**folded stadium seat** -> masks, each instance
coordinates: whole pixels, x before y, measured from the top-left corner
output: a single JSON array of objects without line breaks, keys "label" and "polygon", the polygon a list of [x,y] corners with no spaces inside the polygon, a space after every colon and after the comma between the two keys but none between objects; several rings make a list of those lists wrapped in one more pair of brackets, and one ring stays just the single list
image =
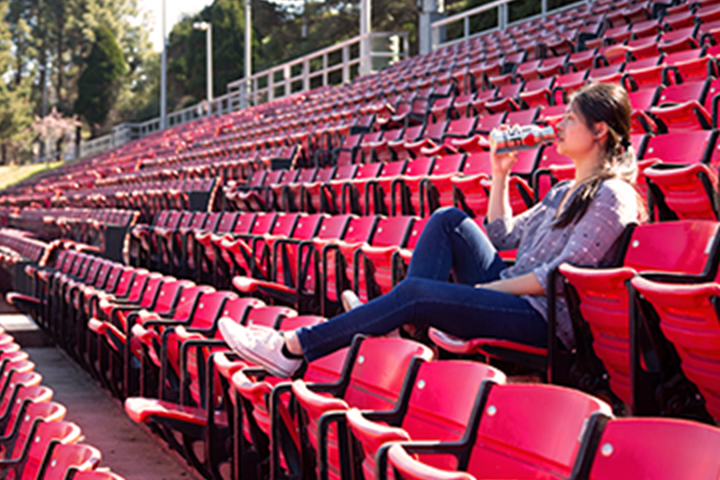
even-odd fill
[{"label": "folded stadium seat", "polygon": [[269,272],[272,250],[272,245],[276,239],[289,238],[292,234],[301,215],[297,213],[280,213],[273,224],[271,230],[265,233],[245,236],[232,242],[230,249],[233,253],[233,260],[235,269],[245,272],[256,278],[266,279]]},{"label": "folded stadium seat", "polygon": [[[502,113],[480,116],[475,126],[475,130],[477,133],[487,135],[492,130],[503,124],[505,119],[509,113],[507,112],[502,112]],[[466,143],[456,141],[455,145],[466,151]]]},{"label": "folded stadium seat", "polygon": [[[31,377],[39,377],[39,373],[29,372],[24,374],[16,374],[14,380],[16,382],[14,388],[8,388],[3,397],[3,414],[0,423],[0,430],[5,438],[9,437],[22,420],[22,416],[29,405],[33,403],[45,403],[51,401],[54,393],[50,388],[38,385],[32,386],[28,386],[22,381],[32,381]],[[39,383],[40,379],[35,380]]]},{"label": "folded stadium seat", "polygon": [[698,163],[687,166],[669,165],[661,163],[644,170],[644,176],[652,196],[653,203],[658,209],[659,220],[678,219],[697,219],[718,220],[718,179],[714,169],[709,165]]},{"label": "folded stadium seat", "polygon": [[388,191],[393,178],[398,175],[403,173],[407,164],[406,160],[396,161],[381,164],[366,164],[359,167],[354,178],[344,183],[342,187],[342,199],[340,213],[355,213],[363,215],[369,215],[371,207],[376,208],[377,204],[374,197],[378,188],[382,188],[386,186]]},{"label": "folded stadium seat", "polygon": [[569,55],[561,55],[559,56],[551,57],[543,59],[538,69],[538,72],[541,78],[549,78],[557,75],[566,73],[567,69],[566,64],[569,58]]},{"label": "folded stadium seat", "polygon": [[[54,444],[73,444],[79,441],[81,437],[81,430],[76,424],[62,421],[49,422],[41,421],[34,425],[29,436],[32,440],[28,442],[22,456],[17,458],[8,459],[0,461],[0,471],[9,472],[13,472],[12,478],[36,478],[43,463],[43,459]],[[39,478],[52,478],[47,475]]]},{"label": "folded stadium seat", "polygon": [[284,202],[288,186],[293,183],[297,182],[300,173],[300,169],[293,170],[285,170],[279,182],[269,186],[269,193],[268,202],[266,206],[266,210],[277,211],[288,211]]},{"label": "folded stadium seat", "polygon": [[[469,155],[466,159],[462,175],[452,178],[455,205],[474,217],[485,217],[489,196],[489,186],[491,169],[488,152]],[[532,172],[538,155],[538,149],[520,151],[518,160],[513,167],[509,183],[510,195],[510,201],[514,214],[518,214],[528,209],[532,205],[533,194],[532,190],[525,180],[517,174],[521,174],[529,176]]]},{"label": "folded stadium seat", "polygon": [[319,312],[321,301],[317,296],[320,291],[318,286],[320,267],[318,253],[314,246],[316,241],[323,244],[328,240],[337,240],[343,238],[351,218],[351,215],[336,215],[329,217],[324,217],[318,231],[310,236],[308,230],[299,225],[294,232],[296,238],[277,241],[275,245],[274,265],[282,265],[281,269],[274,269],[271,278],[267,281],[245,277],[234,277],[233,286],[242,293],[258,293],[262,296],[272,298],[282,303],[293,305],[298,312]]},{"label": "folded stadium seat", "polygon": [[491,76],[500,76],[502,69],[502,60],[496,57],[495,59],[487,60],[477,63],[469,65],[469,74],[470,90],[475,92],[486,88],[492,88],[486,79]]},{"label": "folded stadium seat", "polygon": [[429,108],[429,113],[428,120],[434,123],[441,122],[452,118],[453,106],[457,97],[454,95],[436,99]]},{"label": "folded stadium seat", "polygon": [[[391,140],[387,142],[387,146],[391,152],[392,159],[395,161],[401,161],[413,157],[412,153],[405,148],[406,144],[412,144],[422,139],[425,135],[426,124],[419,125],[413,126],[404,129],[402,137],[395,140]],[[434,126],[436,136],[441,136],[444,131],[445,122],[440,124],[429,124]]]},{"label": "folded stadium seat", "polygon": [[[610,45],[598,49],[592,68],[601,68],[609,66],[615,66],[624,64],[627,60],[627,54],[632,48],[626,45]],[[646,40],[640,40],[644,42]]]},{"label": "folded stadium seat", "polygon": [[150,233],[154,227],[165,227],[171,219],[171,212],[166,210],[160,210],[154,217],[150,225],[140,223],[136,225],[130,230],[129,237],[129,251],[131,264],[138,266],[147,264],[150,250]]},{"label": "folded stadium seat", "polygon": [[38,479],[45,480],[63,480],[72,474],[72,478],[76,478],[76,472],[84,471],[89,472],[95,470],[101,459],[101,452],[96,448],[89,445],[82,444],[62,443],[55,443],[51,442],[43,458],[38,470]]},{"label": "folded stadium seat", "polygon": [[624,74],[623,71],[625,63],[620,63],[618,64],[610,65],[608,66],[595,68],[588,71],[587,83],[620,83]]},{"label": "folded stadium seat", "polygon": [[[243,368],[239,365],[243,362],[229,360],[221,353],[214,358],[218,371],[226,384],[230,387],[223,389],[229,392],[230,401],[226,401],[226,405],[234,409],[232,417],[239,420],[231,425],[235,445],[241,445],[243,450],[234,449],[233,468],[235,478],[242,478],[241,473],[248,469],[242,467],[242,458],[246,458],[247,450],[253,449],[260,457],[261,462],[271,456],[272,478],[277,478],[284,472],[300,475],[301,465],[299,454],[301,450],[300,435],[289,401],[291,384],[286,378],[274,377],[259,369]],[[302,377],[305,382],[316,384],[334,384],[341,377],[349,348],[345,348],[309,363]],[[281,326],[281,330],[290,330],[302,326],[308,326],[325,320],[321,317],[306,317],[285,318]],[[247,411],[243,406],[248,401],[252,406],[250,412],[243,415],[241,409]]]},{"label": "folded stadium seat", "polygon": [[643,157],[660,159],[663,163],[646,170],[644,174],[651,195],[652,205],[659,219],[689,218],[717,219],[717,177],[715,171],[720,160],[716,146],[716,135],[709,131],[699,131],[664,135],[650,138]]},{"label": "folded stadium seat", "polygon": [[461,94],[455,97],[449,112],[449,117],[454,118],[459,118],[463,116],[477,116],[477,112],[472,108],[472,103],[477,100],[480,105],[486,100],[494,97],[494,93],[497,89],[493,89],[488,91],[481,91],[474,93]]},{"label": "folded stadium seat", "polygon": [[[281,197],[280,210],[288,212],[292,212],[301,211],[302,199],[300,192],[305,185],[313,182],[321,169],[317,168],[305,168],[299,170],[299,173],[296,179],[292,182],[286,185]],[[333,172],[335,167],[326,167],[321,170]]]},{"label": "folded stadium seat", "polygon": [[[669,278],[676,283],[684,278],[696,281],[713,278],[717,269],[717,238],[718,223],[709,221],[683,221],[643,225],[635,228],[627,244],[621,267],[596,269],[575,267],[563,263],[558,269],[565,281],[565,286],[570,304],[579,306],[570,308],[575,333],[584,332],[582,337],[576,338],[578,354],[596,355],[607,373],[610,390],[636,414],[651,414],[675,408],[664,394],[672,393],[679,367],[670,361],[667,347],[661,342],[653,340],[651,348],[642,340],[648,334],[645,326],[631,329],[630,298],[626,284],[638,273]],[[655,397],[655,391],[664,393]],[[591,349],[584,353],[579,349]]]},{"label": "folded stadium seat", "polygon": [[535,108],[530,108],[513,112],[509,112],[505,118],[503,123],[510,125],[519,125],[521,126],[533,124],[536,120],[542,108],[537,107]]},{"label": "folded stadium seat", "polygon": [[283,170],[272,170],[266,172],[261,185],[250,188],[242,188],[226,194],[226,198],[237,210],[252,211],[264,211],[269,207],[270,185],[277,184],[280,180],[285,171]]},{"label": "folded stadium seat", "polygon": [[648,113],[654,117],[661,131],[668,132],[674,132],[703,129],[708,130],[712,128],[712,118],[703,105],[710,81],[690,82],[663,88],[657,102],[658,106],[650,109]]},{"label": "folded stadium seat", "polygon": [[[351,208],[351,205],[342,205],[343,193],[345,183],[353,179],[359,170],[360,165],[346,165],[337,167],[329,180],[319,185],[319,198],[318,203],[320,210],[331,214],[335,214]],[[373,167],[368,168],[380,169],[383,163],[375,163]],[[312,184],[307,187],[314,189]]]},{"label": "folded stadium seat", "polygon": [[[327,206],[322,203],[322,198],[321,193],[322,185],[330,181],[337,170],[343,168],[332,166],[318,169],[312,179],[294,183],[289,186],[289,202],[292,208],[298,211],[309,213],[319,213],[327,211]],[[350,170],[354,167],[349,166]]]},{"label": "folded stadium seat", "polygon": [[525,108],[543,107],[553,105],[553,99],[552,90],[555,80],[555,75],[528,81],[526,81],[521,92],[518,94],[518,98],[523,104]]},{"label": "folded stadium seat", "polygon": [[[243,269],[251,267],[252,257],[252,252],[251,247],[246,241],[247,238],[265,235],[271,232],[278,217],[277,213],[266,212],[257,214],[248,233],[221,237],[217,243],[213,242],[217,248],[215,252],[215,285],[225,285],[229,282],[233,275],[238,274],[238,270],[241,269],[247,273],[251,273]],[[239,227],[236,222],[236,229]]]},{"label": "folded stadium seat", "polygon": [[426,156],[433,156],[443,153],[450,154],[459,153],[453,142],[456,140],[465,141],[473,136],[479,118],[474,117],[467,117],[465,118],[460,118],[449,121],[446,129],[439,142],[434,139],[426,139],[425,145],[420,149],[419,154]]},{"label": "folded stadium seat", "polygon": [[34,434],[40,424],[62,423],[66,413],[66,408],[61,404],[51,401],[36,403],[30,401],[23,403],[23,407],[19,410],[16,421],[8,435],[3,436],[0,446],[4,452],[4,458],[0,462],[0,471],[7,472],[7,468],[19,464],[27,458],[28,450],[32,447]]},{"label": "folded stadium seat", "polygon": [[657,46],[659,50],[663,51],[665,53],[670,53],[690,49],[698,48],[699,46],[698,42],[695,37],[697,30],[697,25],[692,25],[694,26],[676,29],[662,33]]},{"label": "folded stadium seat", "polygon": [[572,53],[571,53],[566,61],[566,73],[584,71],[592,68],[597,50],[593,47],[588,50]]},{"label": "folded stadium seat", "polygon": [[[417,198],[411,196],[411,201],[416,212],[422,217],[428,216],[435,210],[443,206],[453,206],[453,191],[451,179],[462,171],[466,156],[463,154],[454,154],[452,155],[442,155],[436,158],[429,174],[420,179],[418,187],[418,193]],[[394,203],[397,204],[399,200],[397,198]]]},{"label": "folded stadium seat", "polygon": [[666,74],[668,78],[672,78],[675,84],[696,81],[702,81],[712,77],[718,77],[718,64],[717,59],[710,55],[704,55],[702,49],[696,49],[684,50],[668,54],[663,58],[663,62],[666,66],[667,73]]},{"label": "folded stadium seat", "polygon": [[[324,280],[325,301],[327,305],[335,299],[326,294],[340,292],[347,289],[353,289],[363,301],[373,298],[392,289],[391,276],[392,269],[390,260],[393,252],[405,246],[415,217],[404,217],[380,217],[372,235],[362,242],[352,243],[347,241],[347,234],[343,241],[328,245],[323,248],[323,263],[330,268],[331,264],[337,265],[337,275],[332,280],[328,274]],[[330,281],[334,281],[335,285],[329,286]]]},{"label": "folded stadium seat", "polygon": [[526,61],[522,63],[518,64],[513,73],[515,82],[521,83],[537,79],[539,76],[538,70],[542,61],[541,59],[533,59],[535,60]]},{"label": "folded stadium seat", "polygon": [[720,80],[716,79],[710,79],[708,88],[706,93],[704,105],[707,112],[712,113],[712,127],[716,129],[720,121],[718,113],[719,111],[718,105],[720,105]]},{"label": "folded stadium seat", "polygon": [[377,179],[370,180],[365,187],[369,195],[369,199],[372,203],[372,211],[376,214],[384,214],[397,215],[406,213],[412,207],[411,198],[414,192],[416,201],[419,193],[419,181],[430,172],[434,162],[434,158],[429,156],[421,156],[406,162],[392,162],[387,164]]},{"label": "folded stadium seat", "polygon": [[397,156],[400,159],[414,158],[422,154],[421,150],[425,147],[431,147],[439,143],[441,143],[451,122],[445,121],[446,122],[434,123],[426,123],[422,135],[422,136],[414,140],[406,140],[403,145],[403,148],[409,153],[408,157]]},{"label": "folded stadium seat", "polygon": [[524,82],[519,83],[506,85],[502,86],[497,89],[495,98],[486,101],[481,105],[477,102],[473,102],[473,106],[479,114],[494,114],[511,111],[515,111],[521,109],[517,99],[523,88]]},{"label": "folded stadium seat", "polygon": [[600,47],[616,44],[621,44],[632,38],[632,33],[630,30],[631,24],[625,24],[606,29],[599,38],[585,41],[585,46],[590,50]]},{"label": "folded stadium seat", "polygon": [[[720,38],[720,18],[701,23],[698,28],[696,35],[697,38],[701,47],[707,47],[711,45],[717,45],[718,41]],[[717,6],[707,7],[712,8],[715,14],[720,13],[720,8]]]},{"label": "folded stadium seat", "polygon": [[358,163],[383,162],[387,162],[393,160],[392,152],[388,146],[388,142],[400,139],[404,132],[404,127],[389,130],[385,130],[368,134],[364,136],[359,148],[362,152],[362,158],[363,162]]},{"label": "folded stadium seat", "polygon": [[621,82],[629,93],[641,89],[656,89],[659,85],[664,84],[668,85],[669,83],[665,74],[665,66],[661,61],[663,56],[659,55],[638,60],[628,61],[625,66]]},{"label": "folded stadium seat", "polygon": [[251,190],[261,188],[264,184],[268,171],[266,170],[259,170],[251,173],[251,175],[244,182],[231,180],[232,181],[223,186],[224,199],[227,207],[232,206],[236,207],[235,202],[238,192],[242,190]]},{"label": "folded stadium seat", "polygon": [[577,475],[571,478],[579,479],[607,480],[621,476],[629,478],[666,480],[684,477],[701,480],[712,479],[720,467],[720,463],[715,453],[720,445],[720,430],[714,427],[687,420],[652,418],[622,418],[608,420],[603,428],[597,428],[594,434],[594,441],[585,445]]},{"label": "folded stadium seat", "polygon": [[336,236],[324,235],[322,231],[317,237],[312,240],[313,249],[318,255],[314,257],[317,267],[316,276],[319,287],[315,291],[320,294],[320,314],[327,317],[329,312],[336,310],[339,305],[339,297],[340,293],[337,289],[337,283],[346,283],[343,278],[346,265],[338,265],[337,260],[344,257],[336,255],[329,255],[328,250],[334,250],[337,254],[338,244],[346,245],[360,245],[371,241],[378,220],[377,216],[366,216],[358,217],[352,216],[341,238]]},{"label": "folded stadium seat", "polygon": [[376,478],[383,480],[389,479],[388,465],[402,478],[409,480],[449,478],[464,479],[519,478],[571,478],[574,463],[595,429],[596,423],[611,414],[611,408],[603,401],[577,390],[550,385],[530,384],[498,385],[488,381],[489,386],[483,389],[482,400],[474,410],[465,435],[458,442],[411,442],[389,443],[381,448],[376,459]]},{"label": "folded stadium seat", "polygon": [[581,88],[586,84],[586,80],[589,70],[581,70],[564,74],[557,77],[553,88],[554,104],[559,105],[567,103],[570,95]]},{"label": "folded stadium seat", "polygon": [[181,272],[184,268],[185,253],[187,249],[186,239],[189,232],[202,230],[208,218],[208,212],[191,212],[190,220],[181,222],[175,230],[167,233],[162,236],[163,240],[160,243],[164,245],[165,253],[161,258],[160,270],[166,273],[173,274]]},{"label": "folded stadium seat", "polygon": [[[147,280],[140,304],[135,305],[117,304],[101,301],[100,305],[105,321],[95,318],[89,320],[87,328],[101,336],[112,349],[120,353],[122,360],[122,383],[125,394],[136,387],[136,374],[137,366],[132,358],[140,358],[140,344],[131,338],[131,330],[134,324],[148,318],[163,317],[172,317],[185,289],[196,287],[193,283],[185,280],[177,280],[171,277],[160,277],[156,274],[152,274]],[[213,288],[205,286],[195,290],[195,294],[199,294],[203,290]],[[98,351],[102,351],[103,346],[99,344]]]},{"label": "folded stadium seat", "polygon": [[[204,278],[210,278],[213,284],[216,284],[217,263],[223,241],[233,241],[237,236],[248,235],[254,226],[258,215],[262,220],[262,224],[272,218],[273,213],[257,213],[247,212],[239,214],[235,211],[235,217],[229,217],[227,221],[222,228],[219,227],[217,232],[209,234],[209,237],[202,240],[204,245],[209,243],[210,247],[205,247],[204,253],[207,258],[207,269],[198,270],[196,279],[200,284]],[[264,224],[262,227],[267,228]],[[228,215],[227,211],[224,215]]]},{"label": "folded stadium seat", "polygon": [[534,202],[536,203],[542,200],[551,188],[560,181],[574,179],[575,173],[574,164],[570,158],[564,155],[558,154],[555,145],[549,145],[542,148],[536,169],[533,171],[531,184],[534,192]]},{"label": "folded stadium seat", "polygon": [[[412,385],[405,389],[395,411],[375,413],[363,413],[355,407],[350,408],[346,415],[350,432],[363,448],[359,452],[362,459],[362,475],[365,480],[375,479],[375,455],[382,445],[391,442],[425,441],[448,442],[456,442],[461,440],[465,434],[478,398],[482,393],[483,381],[488,380],[501,384],[505,383],[505,374],[493,367],[479,363],[459,360],[426,362],[419,366]],[[432,463],[436,466],[453,466],[447,463],[448,457],[443,457]],[[460,377],[463,381],[457,382]]]},{"label": "folded stadium seat", "polygon": [[[205,378],[203,366],[207,364],[212,353],[227,351],[227,346],[216,330],[197,330],[178,325],[171,331],[182,344],[172,368],[180,373],[179,397],[168,398],[167,391],[161,390],[159,399],[142,396],[127,398],[124,403],[125,409],[130,419],[138,423],[150,423],[168,435],[178,432],[184,439],[182,446],[177,442],[169,442],[171,447],[179,450],[197,470],[207,476],[210,461],[213,457],[213,452],[205,452],[205,458],[201,459],[197,455],[204,449],[198,448],[194,444],[209,443],[208,435],[227,429],[229,420],[222,410],[218,409],[219,398],[223,393],[218,384],[208,391],[208,383],[217,384],[219,379],[212,373],[211,381]],[[232,320],[243,321],[247,327],[251,325],[277,328],[285,318],[297,316],[297,312],[285,307],[267,307],[259,305],[247,311],[243,318]],[[214,445],[218,446],[218,439],[213,439]],[[212,397],[205,396],[208,392],[212,393]],[[164,377],[161,385],[165,384]]]},{"label": "folded stadium seat", "polygon": [[[239,309],[244,314],[249,306],[259,306],[258,302],[236,302],[239,298],[235,293],[227,291],[215,291],[207,290],[199,296],[194,307],[189,315],[170,318],[150,318],[141,324],[135,324],[132,329],[132,334],[143,346],[143,357],[149,358],[156,368],[160,368],[160,375],[165,381],[160,383],[160,393],[159,398],[168,398],[168,392],[178,393],[177,387],[180,376],[181,358],[180,345],[183,341],[176,333],[177,327],[182,326],[188,332],[200,333],[211,338],[216,334],[217,321],[232,309],[236,313]],[[179,303],[178,310],[183,306]]]},{"label": "folded stadium seat", "polygon": [[169,214],[167,220],[164,225],[155,225],[150,228],[148,234],[148,247],[147,254],[148,262],[144,266],[150,267],[156,269],[160,264],[160,256],[163,252],[161,244],[158,239],[178,228],[184,218],[189,223],[193,212],[186,211],[172,210]]},{"label": "folded stadium seat", "polygon": [[[292,393],[301,414],[297,419],[302,419],[301,440],[304,478],[334,479],[349,478],[349,460],[346,444],[338,432],[344,431],[346,410],[355,407],[367,411],[388,411],[394,408],[405,384],[421,363],[432,360],[433,355],[430,349],[418,343],[403,339],[372,338],[357,337],[348,354],[348,361],[339,381],[333,385],[314,386],[301,380],[293,381]],[[309,461],[314,456],[317,451],[318,464],[315,469]]]},{"label": "folded stadium seat", "polygon": [[642,297],[645,302],[644,311],[650,310],[659,320],[659,326],[665,338],[672,343],[684,375],[696,386],[703,398],[705,410],[717,421],[720,416],[720,393],[718,379],[720,372],[716,345],[720,336],[716,306],[718,294],[717,277],[713,283],[688,284],[666,283],[638,277],[632,280],[631,285]]},{"label": "folded stadium seat", "polygon": [[[194,226],[184,230],[180,230],[175,236],[176,244],[180,253],[176,255],[177,263],[172,267],[178,270],[183,277],[189,276],[192,278],[196,278],[197,255],[195,251],[198,244],[200,249],[204,248],[201,244],[197,242],[197,238],[203,238],[203,235],[218,232],[218,228],[231,228],[232,223],[238,216],[237,212],[212,212],[206,214],[204,223],[199,227],[200,221],[197,213],[193,220]],[[207,238],[209,246],[209,235]]]}]

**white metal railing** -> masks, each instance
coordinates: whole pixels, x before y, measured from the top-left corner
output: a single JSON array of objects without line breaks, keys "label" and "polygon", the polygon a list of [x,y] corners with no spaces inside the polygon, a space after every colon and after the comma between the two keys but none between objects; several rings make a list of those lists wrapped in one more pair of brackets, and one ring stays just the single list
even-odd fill
[{"label": "white metal railing", "polygon": [[[247,80],[243,78],[228,84],[228,93],[186,108],[167,114],[167,128],[180,125],[208,115],[221,115],[253,105],[257,105],[295,93],[333,84],[348,83],[354,79],[353,70],[357,65],[358,74],[370,73],[409,56],[408,32],[373,32],[366,35],[356,37],[255,74]],[[126,123],[115,126],[110,134],[80,143],[80,158],[97,154],[162,129],[160,117],[139,123]],[[369,58],[362,58],[359,54],[361,42],[369,42]],[[65,159],[74,158],[74,146],[65,149]],[[331,77],[337,72],[341,72],[338,81]],[[339,55],[340,61],[333,61],[335,55]],[[316,68],[315,63],[322,63],[322,68]]]},{"label": "white metal railing", "polygon": [[[467,40],[478,35],[505,29],[510,26],[530,20],[544,17],[551,13],[556,13],[582,5],[591,3],[591,0],[583,0],[552,9],[548,9],[547,0],[541,0],[541,13],[529,16],[509,22],[509,4],[518,0],[496,0],[496,1],[470,9],[432,23],[431,28],[432,49],[434,50]],[[471,20],[475,17],[489,14],[492,10],[496,10],[496,25],[479,31],[471,32]],[[447,41],[443,38],[448,27],[454,25],[462,21],[462,36]]]},{"label": "white metal railing", "polygon": [[[253,75],[248,79],[243,78],[228,84],[228,91],[248,92],[251,103],[255,105],[294,93],[332,84],[340,83],[347,84],[354,78],[353,70],[356,66],[360,75],[370,73],[399,60],[407,57],[409,48],[407,32],[372,32],[365,35],[355,37]],[[362,58],[360,52],[362,42],[370,42],[369,58]],[[331,82],[330,77],[334,74],[339,77],[340,82]]]}]

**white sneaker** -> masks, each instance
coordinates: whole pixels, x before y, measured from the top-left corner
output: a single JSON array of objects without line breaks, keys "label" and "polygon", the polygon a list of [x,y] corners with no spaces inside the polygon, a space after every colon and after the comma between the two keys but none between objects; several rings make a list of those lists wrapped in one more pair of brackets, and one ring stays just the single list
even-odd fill
[{"label": "white sneaker", "polygon": [[242,326],[229,318],[224,317],[219,320],[218,328],[223,338],[228,344],[239,356],[264,368],[274,375],[281,377],[290,377],[302,366],[302,360],[288,358],[281,352],[285,341],[281,333],[268,327],[254,326],[250,328]]},{"label": "white sneaker", "polygon": [[359,306],[363,305],[363,303],[359,298],[355,292],[351,290],[344,290],[341,295],[341,300],[343,307],[344,311],[349,311]]}]

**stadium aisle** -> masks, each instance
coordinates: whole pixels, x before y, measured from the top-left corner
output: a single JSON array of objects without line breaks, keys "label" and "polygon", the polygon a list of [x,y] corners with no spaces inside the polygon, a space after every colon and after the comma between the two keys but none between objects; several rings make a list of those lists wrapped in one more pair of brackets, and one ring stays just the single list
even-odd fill
[{"label": "stadium aisle", "polygon": [[42,346],[41,332],[36,330],[34,335],[27,331],[35,325],[24,321],[3,300],[0,304],[0,325],[6,325],[10,334],[15,335],[14,328],[19,328],[32,347],[22,346],[36,365],[35,370],[43,376],[42,384],[51,388],[55,392],[53,400],[67,406],[67,414],[65,420],[77,423],[82,429],[85,442],[97,447],[102,453],[101,465],[110,469],[130,480],[174,480],[199,478],[194,472],[181,464],[179,458],[175,457],[139,425],[132,422],[125,413],[120,403],[103,390],[75,363],[61,349],[51,346]]}]

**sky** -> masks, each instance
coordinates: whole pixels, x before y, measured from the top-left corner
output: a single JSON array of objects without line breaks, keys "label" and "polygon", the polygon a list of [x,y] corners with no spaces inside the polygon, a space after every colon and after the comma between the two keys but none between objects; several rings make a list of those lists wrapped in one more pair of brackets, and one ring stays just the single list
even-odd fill
[{"label": "sky", "polygon": [[[167,18],[167,32],[169,33],[174,25],[182,18],[184,14],[194,14],[200,11],[204,7],[212,3],[212,0],[166,0]],[[150,12],[150,25],[147,26],[151,29],[150,38],[154,47],[154,51],[162,51],[162,25],[161,21],[162,15],[162,0],[138,0],[138,6],[141,12]]]}]

